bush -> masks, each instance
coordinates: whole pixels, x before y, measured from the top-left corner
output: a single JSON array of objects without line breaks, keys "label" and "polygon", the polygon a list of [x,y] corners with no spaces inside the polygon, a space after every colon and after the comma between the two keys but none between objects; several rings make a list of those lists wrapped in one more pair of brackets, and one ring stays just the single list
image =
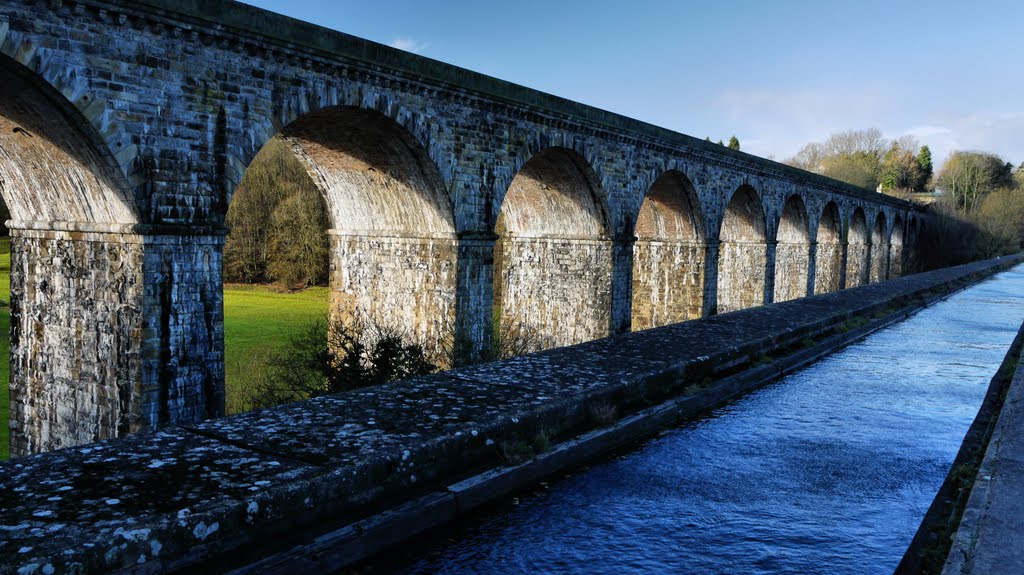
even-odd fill
[{"label": "bush", "polygon": [[241,399],[232,402],[235,410],[242,411],[270,407],[304,399],[425,375],[437,371],[438,367],[428,359],[422,347],[414,343],[400,330],[392,327],[371,325],[361,329],[339,323],[329,328],[326,321],[317,321],[306,330],[293,337],[285,350],[260,358],[254,358],[251,366],[241,377]]},{"label": "bush", "polygon": [[512,358],[536,352],[551,347],[536,328],[507,321],[503,322],[497,317],[492,324],[490,339],[481,346],[476,343],[464,328],[455,327],[446,339],[449,346],[445,353],[447,365],[452,368]]}]

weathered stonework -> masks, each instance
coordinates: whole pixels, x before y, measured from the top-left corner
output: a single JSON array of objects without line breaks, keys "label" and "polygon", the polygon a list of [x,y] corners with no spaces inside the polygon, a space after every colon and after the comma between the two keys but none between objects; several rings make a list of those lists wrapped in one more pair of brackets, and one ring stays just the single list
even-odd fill
[{"label": "weathered stonework", "polygon": [[765,221],[762,202],[752,187],[744,186],[735,193],[728,205],[721,228],[718,275],[718,314],[762,305],[765,301],[766,287],[767,251]]},{"label": "weathered stonework", "polygon": [[904,271],[906,253],[903,248],[904,226],[903,220],[897,215],[892,226],[889,238],[889,278],[896,278],[902,276]]},{"label": "weathered stonework", "polygon": [[[452,331],[482,347],[491,335],[495,317],[528,319],[550,346],[638,328],[761,304],[835,282],[835,272],[819,272],[811,265],[835,257],[834,248],[776,237],[787,199],[797,196],[808,209],[805,226],[816,230],[821,207],[833,202],[845,227],[856,212],[864,222],[912,221],[916,215],[910,204],[727,148],[396,50],[224,0],[88,0],[32,3],[0,0],[0,191],[20,226],[35,233],[110,233],[122,239],[52,238],[69,244],[58,249],[35,239],[14,242],[14,258],[26,271],[14,277],[15,308],[27,310],[35,325],[98,332],[58,351],[53,334],[16,339],[12,355],[34,361],[38,349],[62,367],[56,373],[25,364],[15,385],[39,396],[15,418],[21,452],[116,435],[140,421],[139,428],[218,415],[223,406],[222,223],[233,192],[252,157],[273,136],[284,137],[322,192],[335,230],[332,280],[334,317],[362,314],[396,321],[425,340]],[[681,237],[672,226],[642,230],[644,199],[673,194],[698,237]],[[99,306],[28,292],[46,276],[66,294],[91,291],[136,311],[130,322]],[[847,286],[867,281],[866,223],[863,243],[851,242]],[[728,206],[742,189],[741,212],[758,215],[753,229]],[[105,283],[124,276],[135,288],[104,296]],[[46,258],[55,248],[78,257],[63,268]],[[69,405],[98,407],[87,416],[80,410],[33,407],[57,404],[58,396]],[[115,389],[134,390],[124,395],[118,416],[111,411]],[[109,351],[116,347],[138,354],[138,366]],[[876,277],[884,277],[892,255],[878,259]],[[132,262],[130,270],[107,269],[116,262]],[[94,247],[69,247],[80,240]]]},{"label": "weathered stonework", "polygon": [[884,214],[879,214],[873,227],[870,242],[870,266],[869,281],[872,283],[888,279],[889,249],[888,236]]},{"label": "weathered stonework", "polygon": [[808,296],[808,275],[810,271],[810,233],[807,212],[802,200],[797,196],[791,196],[785,203],[777,234],[777,242],[775,260],[774,302],[781,302]]},{"label": "weathered stonework", "polygon": [[632,330],[641,330],[702,317],[703,304],[705,244],[696,242],[661,242],[642,240],[636,243],[634,256],[632,320]]},{"label": "weathered stonework", "polygon": [[194,421],[223,414],[223,339],[219,236],[204,243],[188,237],[40,230],[13,228],[12,232],[11,319],[11,453],[16,456],[156,429],[165,424]]},{"label": "weathered stonework", "polygon": [[515,238],[499,240],[495,256],[495,312],[499,319],[496,323],[511,337],[523,337],[536,344],[529,347],[548,348],[569,345],[607,336],[610,332],[612,256],[611,242],[596,240],[544,238]]},{"label": "weathered stonework", "polygon": [[844,287],[848,288],[855,287],[868,283],[870,266],[870,258],[868,234],[863,210],[857,207],[848,226],[847,239],[847,253],[846,282]]},{"label": "weathered stonework", "polygon": [[842,240],[842,222],[836,204],[830,202],[825,208],[819,223],[816,239],[815,270],[815,293],[828,293],[842,289],[843,269],[843,258],[844,246]]},{"label": "weathered stonework", "polygon": [[350,325],[397,330],[424,346],[435,358],[442,358],[449,347],[454,331],[458,245],[454,237],[353,236],[336,232],[331,234],[331,271],[330,320]]},{"label": "weathered stonework", "polygon": [[632,256],[632,330],[641,330],[701,317],[703,313],[705,277],[704,263],[706,248],[704,226],[699,197],[688,178],[680,172],[666,172],[651,187],[644,199],[635,228],[637,239]]},{"label": "weathered stonework", "polygon": [[13,229],[12,234],[11,285],[12,318],[11,341],[11,453],[16,455],[87,443],[143,429],[145,403],[156,403],[156,397],[145,398],[142,387],[143,273],[143,248],[139,237]]}]

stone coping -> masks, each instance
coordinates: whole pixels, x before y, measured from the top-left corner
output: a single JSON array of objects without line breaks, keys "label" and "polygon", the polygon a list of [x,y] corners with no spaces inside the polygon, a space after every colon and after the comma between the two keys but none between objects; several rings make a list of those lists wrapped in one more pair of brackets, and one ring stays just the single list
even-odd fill
[{"label": "stone coping", "polygon": [[531,438],[543,430],[568,439],[588,428],[588,408],[599,401],[617,405],[623,415],[682,392],[686,386],[725,377],[769,354],[842,326],[851,319],[918,302],[957,283],[988,275],[1024,259],[1016,256],[965,265],[856,288],[613,337],[549,351],[182,427],[3,462],[0,466],[0,573],[94,573],[118,570],[143,573],[197,569],[213,571],[250,562],[293,543],[297,534],[327,531],[501,465],[502,441]]}]

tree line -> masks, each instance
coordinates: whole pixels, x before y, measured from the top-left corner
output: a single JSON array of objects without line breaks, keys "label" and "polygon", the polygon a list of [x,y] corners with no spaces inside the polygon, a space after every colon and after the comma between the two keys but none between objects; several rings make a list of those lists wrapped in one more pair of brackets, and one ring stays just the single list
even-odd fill
[{"label": "tree line", "polygon": [[813,142],[806,145],[794,156],[786,160],[787,164],[868,189],[878,190],[895,195],[904,195],[927,192],[933,176],[933,159],[928,145],[921,146],[913,136],[904,136],[891,141],[884,138],[879,130],[871,129],[850,131],[833,134],[823,142]]},{"label": "tree line", "polygon": [[229,207],[226,222],[231,229],[224,246],[224,276],[226,282],[243,283],[276,283],[285,288],[297,288],[326,284],[329,256],[329,244],[326,232],[329,228],[329,218],[324,200],[302,163],[282,139],[275,137],[264,146],[246,171]]},{"label": "tree line", "polygon": [[1024,162],[1017,167],[995,154],[979,151],[953,151],[938,170],[934,171],[931,150],[909,135],[887,141],[877,128],[835,133],[823,142],[809,143],[784,163],[862,187],[917,201],[928,202],[936,224],[927,232],[919,251],[929,267],[937,267],[1019,251],[1024,247]]}]

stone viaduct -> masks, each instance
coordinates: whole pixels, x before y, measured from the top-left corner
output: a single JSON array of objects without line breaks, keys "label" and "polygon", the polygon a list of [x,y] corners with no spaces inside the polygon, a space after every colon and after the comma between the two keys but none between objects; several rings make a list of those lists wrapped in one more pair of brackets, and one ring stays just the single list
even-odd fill
[{"label": "stone viaduct", "polygon": [[527,328],[552,347],[882,280],[913,266],[912,244],[923,217],[908,203],[560,98],[226,0],[0,0],[0,190],[12,213],[11,453],[27,454],[220,415],[224,408],[222,261],[226,209],[246,167],[270,137],[284,138],[322,191],[332,220],[331,318],[399,324],[431,347],[459,338],[484,346],[497,325]]}]

